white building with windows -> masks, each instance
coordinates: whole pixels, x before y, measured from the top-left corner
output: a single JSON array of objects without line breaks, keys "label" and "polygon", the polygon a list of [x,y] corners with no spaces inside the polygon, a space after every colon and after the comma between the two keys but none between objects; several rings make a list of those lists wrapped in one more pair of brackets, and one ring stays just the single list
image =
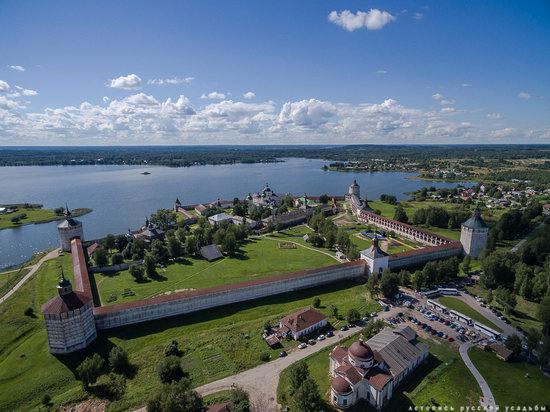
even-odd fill
[{"label": "white building with windows", "polygon": [[381,275],[383,271],[389,267],[389,256],[386,252],[382,251],[379,246],[378,239],[374,237],[371,247],[360,252],[361,259],[365,260],[367,265],[366,271],[368,276],[374,274]]},{"label": "white building with windows", "polygon": [[297,340],[327,325],[327,317],[320,312],[311,308],[307,308],[287,316],[280,320],[279,328],[282,333],[290,334],[293,339]]},{"label": "white building with windows", "polygon": [[84,236],[82,222],[72,218],[72,214],[70,210],[66,207],[65,215],[66,219],[61,223],[57,226],[60,243],[60,248],[64,251],[71,251],[71,240],[74,238],[79,238],[84,242]]},{"label": "white building with windows", "polygon": [[340,346],[335,347],[330,354],[329,374],[331,378],[331,403],[339,409],[346,409],[352,407],[360,400],[365,400],[372,406],[379,410],[389,402],[400,383],[411,373],[428,357],[429,353],[427,345],[416,341],[416,333],[409,326],[394,328],[386,328],[366,342],[361,339],[355,342],[348,348]]}]

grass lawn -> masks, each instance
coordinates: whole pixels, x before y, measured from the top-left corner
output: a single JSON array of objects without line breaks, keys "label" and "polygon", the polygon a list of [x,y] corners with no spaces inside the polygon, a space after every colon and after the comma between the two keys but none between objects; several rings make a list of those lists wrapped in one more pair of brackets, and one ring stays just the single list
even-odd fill
[{"label": "grass lawn", "polygon": [[[404,382],[394,395],[390,404],[386,406],[385,410],[392,411],[406,411],[411,406],[453,406],[457,407],[465,405],[470,406],[477,406],[480,395],[480,391],[475,380],[462,361],[456,347],[430,340],[426,340],[431,354],[426,363],[422,365],[410,376]],[[329,354],[334,345],[305,359],[312,377],[316,380],[323,398],[328,401],[330,389],[330,379],[328,375],[329,361]],[[278,398],[282,405],[286,404],[285,394],[288,386],[288,368],[282,372],[278,392]],[[355,336],[343,341],[340,345],[349,346],[359,337]],[[328,404],[324,406],[328,410],[334,410]]]},{"label": "grass lawn", "polygon": [[[495,398],[497,405],[501,408],[508,406],[519,406],[523,407],[528,406],[544,405],[548,408],[550,405],[550,379],[537,367],[525,362],[505,362],[498,359],[494,353],[477,349],[474,349],[469,352],[470,357],[477,368],[486,380]],[[528,374],[528,379],[524,376]]]},{"label": "grass lawn", "polygon": [[[27,208],[21,207],[15,212],[4,215],[0,215],[0,230],[3,229],[15,228],[24,225],[28,224],[49,222],[55,220],[60,220],[64,219],[64,216],[55,215],[53,209],[33,208]],[[83,215],[92,211],[91,209],[73,209],[72,213],[74,217]],[[11,222],[11,219],[16,216],[23,214],[23,213],[27,215],[27,217],[23,219],[18,223]]]},{"label": "grass lawn", "polygon": [[4,295],[10,289],[23,277],[30,272],[30,269],[22,268],[11,271],[0,273],[0,297]]},{"label": "grass lawn", "polygon": [[[132,410],[144,404],[150,395],[157,391],[160,385],[156,368],[163,355],[163,349],[173,339],[178,340],[183,351],[182,362],[184,369],[190,373],[195,386],[237,373],[260,364],[260,355],[265,351],[275,358],[281,349],[271,350],[260,337],[265,321],[277,321],[282,317],[298,309],[309,306],[316,295],[321,299],[321,310],[328,315],[330,305],[335,305],[343,315],[351,308],[357,308],[362,312],[379,310],[379,305],[371,300],[365,286],[352,282],[344,282],[204,311],[100,332],[97,340],[85,351],[67,356],[57,357],[48,353],[46,335],[43,320],[39,315],[40,305],[56,294],[55,286],[59,276],[59,264],[63,265],[66,276],[71,277],[71,262],[69,254],[47,262],[20,290],[0,307],[0,410],[19,411],[39,410],[41,397],[46,393],[51,396],[55,405],[72,403],[86,398],[79,381],[75,379],[74,369],[84,358],[95,351],[105,357],[113,346],[122,346],[129,352],[131,362],[137,366],[137,375],[128,382],[127,391],[123,398],[108,405],[108,411],[123,411]],[[25,317],[23,313],[27,306],[33,306],[38,318]],[[282,343],[287,349],[296,346],[295,341]]]},{"label": "grass lawn", "polygon": [[497,331],[502,332],[500,328],[466,303],[456,298],[450,297],[440,297],[438,300],[440,303],[446,306],[450,309],[458,311],[474,320],[479,322]]},{"label": "grass lawn", "polygon": [[[218,285],[248,281],[278,274],[331,265],[337,263],[335,259],[317,251],[299,247],[295,249],[283,249],[278,247],[278,242],[266,239],[249,239],[240,248],[239,252],[233,257],[228,257],[213,262],[209,262],[201,258],[183,258],[169,265],[164,269],[158,269],[158,277],[138,284],[127,270],[114,274],[95,274],[94,277],[103,305],[108,304],[112,295],[117,295],[117,300],[109,303],[118,303],[145,298],[168,292],[189,289],[199,289]],[[136,295],[124,297],[120,294],[126,289],[131,289]]]}]

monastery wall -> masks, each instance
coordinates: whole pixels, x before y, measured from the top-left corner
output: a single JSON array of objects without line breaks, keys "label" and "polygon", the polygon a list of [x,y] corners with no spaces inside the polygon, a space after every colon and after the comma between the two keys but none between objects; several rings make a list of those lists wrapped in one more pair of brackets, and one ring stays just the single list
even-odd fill
[{"label": "monastery wall", "polygon": [[462,253],[462,247],[460,242],[453,242],[444,245],[428,247],[409,251],[391,255],[389,257],[388,267],[393,271],[412,266],[417,266],[433,260],[437,260],[449,258],[455,256],[460,256]]},{"label": "monastery wall", "polygon": [[260,280],[220,286],[189,292],[181,292],[138,301],[95,308],[94,313],[97,329],[106,329],[173,316],[189,313],[206,309],[275,295],[349,279],[359,278],[365,274],[365,261],[355,261],[312,270],[281,275]]}]

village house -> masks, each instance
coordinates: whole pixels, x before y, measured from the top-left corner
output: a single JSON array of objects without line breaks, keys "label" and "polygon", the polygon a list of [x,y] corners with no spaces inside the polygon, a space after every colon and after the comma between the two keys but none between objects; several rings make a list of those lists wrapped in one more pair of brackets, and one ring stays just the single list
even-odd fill
[{"label": "village house", "polygon": [[313,308],[306,308],[287,316],[280,320],[279,329],[281,333],[290,334],[295,341],[327,325],[327,317]]}]

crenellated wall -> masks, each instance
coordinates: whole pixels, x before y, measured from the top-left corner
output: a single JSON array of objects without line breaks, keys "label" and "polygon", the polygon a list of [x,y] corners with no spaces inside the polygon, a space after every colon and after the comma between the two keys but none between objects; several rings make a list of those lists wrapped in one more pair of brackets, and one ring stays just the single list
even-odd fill
[{"label": "crenellated wall", "polygon": [[220,286],[189,292],[181,292],[138,301],[95,308],[94,313],[97,329],[106,329],[173,316],[184,314],[206,309],[279,294],[326,284],[348,279],[360,278],[365,272],[365,261],[355,261],[312,270],[281,275],[260,280]]}]

